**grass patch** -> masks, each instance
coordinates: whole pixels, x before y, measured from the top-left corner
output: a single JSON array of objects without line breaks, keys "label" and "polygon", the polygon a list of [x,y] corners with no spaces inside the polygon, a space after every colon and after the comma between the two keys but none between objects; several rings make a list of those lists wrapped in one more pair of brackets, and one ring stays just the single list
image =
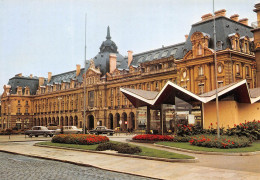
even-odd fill
[{"label": "grass patch", "polygon": [[61,147],[74,148],[78,149],[91,150],[95,150],[98,145],[99,144],[89,145],[85,145],[69,144],[58,143],[46,142],[40,142],[35,144],[43,145],[54,146]]},{"label": "grass patch", "polygon": [[143,156],[156,157],[160,158],[175,159],[194,159],[194,157],[186,155],[174,153],[166,151],[154,149],[141,146],[139,146],[142,150],[142,152],[137,155],[139,155]]},{"label": "grass patch", "polygon": [[[164,158],[171,159],[194,159],[194,157],[186,155],[179,154],[166,151],[154,149],[153,148],[149,148],[141,146],[137,146],[140,147],[142,150],[142,152],[137,154],[136,155],[152,157]],[[91,145],[85,145],[67,144],[58,143],[46,142],[40,142],[35,144],[44,145],[61,147],[65,147],[79,149],[91,150],[95,151],[95,150],[98,145],[99,144]],[[120,142],[110,141],[111,142],[119,144],[118,143]],[[128,144],[131,146],[134,146],[130,144]]]},{"label": "grass patch", "polygon": [[249,152],[251,152],[260,151],[260,141],[252,143],[249,147],[238,148],[228,149],[211,148],[203,147],[201,147],[192,145],[189,143],[171,142],[158,142],[155,144],[158,144],[173,147],[185,149],[196,151],[216,152],[236,153]]}]

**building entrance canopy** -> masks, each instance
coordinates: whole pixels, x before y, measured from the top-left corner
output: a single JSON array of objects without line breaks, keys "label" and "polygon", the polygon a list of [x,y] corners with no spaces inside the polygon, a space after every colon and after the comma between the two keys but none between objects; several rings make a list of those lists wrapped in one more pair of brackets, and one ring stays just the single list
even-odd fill
[{"label": "building entrance canopy", "polygon": [[[176,97],[191,104],[195,102],[206,103],[210,102],[215,100],[216,96],[216,91],[215,90],[199,95],[197,95],[177,85],[172,82],[168,81],[160,92],[151,91],[147,91],[134,89],[124,88],[120,88],[121,91],[129,100],[136,108],[143,106],[149,106],[153,109],[158,109],[161,104],[171,104],[175,105],[175,97]],[[238,82],[229,84],[229,85],[222,87],[218,89],[218,95],[221,100],[231,96],[233,97],[235,101],[242,103],[250,103],[252,104],[260,100],[260,88],[253,89],[249,89],[246,80],[243,80]]]}]

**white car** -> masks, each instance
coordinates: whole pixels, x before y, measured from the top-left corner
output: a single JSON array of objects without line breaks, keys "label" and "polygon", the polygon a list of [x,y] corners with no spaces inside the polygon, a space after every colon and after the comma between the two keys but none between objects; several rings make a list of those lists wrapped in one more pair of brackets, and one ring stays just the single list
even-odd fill
[{"label": "white car", "polygon": [[60,130],[59,128],[56,132],[58,134],[81,134],[82,132],[83,131],[75,126],[62,126]]}]

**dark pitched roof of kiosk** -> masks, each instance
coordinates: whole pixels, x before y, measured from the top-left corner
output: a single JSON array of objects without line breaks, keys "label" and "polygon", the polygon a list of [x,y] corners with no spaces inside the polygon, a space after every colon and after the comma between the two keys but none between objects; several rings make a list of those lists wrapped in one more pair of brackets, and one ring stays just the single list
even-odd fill
[{"label": "dark pitched roof of kiosk", "polygon": [[260,96],[260,88],[255,88],[253,89],[249,89],[250,94],[252,98],[256,98]]},{"label": "dark pitched roof of kiosk", "polygon": [[[135,102],[134,101],[133,99],[140,100],[144,102],[148,105],[155,106],[153,105],[164,104],[170,104],[172,100],[173,102],[174,97],[177,97],[187,102],[194,101],[199,101],[205,103],[206,103],[216,99],[215,92],[217,91],[212,91],[201,95],[199,96],[169,81],[166,84],[158,94],[154,93],[154,96],[151,96],[150,93],[151,91],[138,90],[126,88],[121,88],[120,90],[127,96],[125,97],[131,96],[131,102]],[[221,98],[225,96],[235,95],[235,100],[241,103],[254,103],[260,100],[260,88],[257,88],[249,91],[248,86],[246,80],[243,80],[238,82],[230,84],[219,89],[219,97]],[[138,106],[138,103],[134,103],[135,106]],[[250,97],[250,92],[254,95]],[[144,104],[139,104],[142,105]]]},{"label": "dark pitched roof of kiosk", "polygon": [[154,99],[158,94],[158,92],[154,91],[148,91],[136,89],[126,88],[122,88],[124,89],[135,94],[144,98],[150,100]]}]

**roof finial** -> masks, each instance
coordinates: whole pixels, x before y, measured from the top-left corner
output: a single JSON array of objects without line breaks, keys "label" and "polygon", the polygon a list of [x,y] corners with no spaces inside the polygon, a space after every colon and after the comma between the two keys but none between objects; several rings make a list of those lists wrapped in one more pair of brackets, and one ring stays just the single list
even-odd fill
[{"label": "roof finial", "polygon": [[106,39],[111,39],[110,32],[110,27],[108,25],[107,30],[107,34]]}]

